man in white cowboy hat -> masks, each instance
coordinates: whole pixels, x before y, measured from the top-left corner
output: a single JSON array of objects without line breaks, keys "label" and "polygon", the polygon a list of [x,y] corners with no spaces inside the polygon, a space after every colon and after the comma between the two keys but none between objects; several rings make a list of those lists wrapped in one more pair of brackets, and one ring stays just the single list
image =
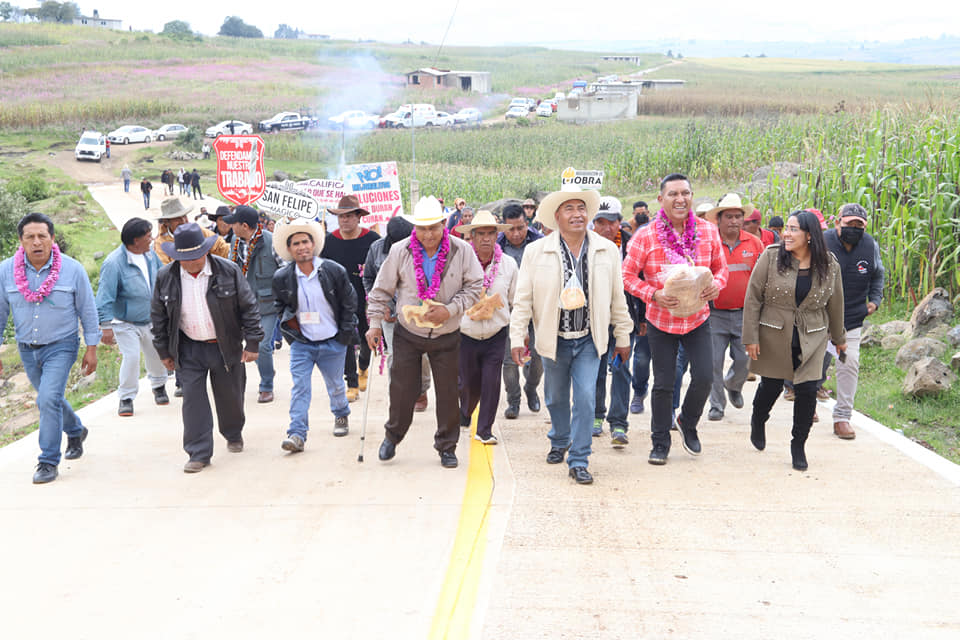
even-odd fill
[{"label": "man in white cowboy hat", "polygon": [[[622,265],[624,282],[628,291],[646,302],[647,336],[651,351],[654,379],[651,406],[651,429],[652,449],[647,462],[656,465],[666,464],[671,442],[670,432],[678,349],[681,345],[690,364],[691,380],[676,422],[684,449],[692,455],[699,455],[702,449],[696,429],[712,385],[712,344],[708,321],[710,313],[707,303],[717,297],[727,281],[728,271],[716,226],[696,216],[692,209],[693,191],[687,176],[675,173],[662,178],[658,198],[661,208],[648,225],[640,229],[633,237]],[[681,299],[664,291],[664,285],[669,275],[681,265],[707,267],[712,275],[712,282],[703,287],[698,297],[703,306],[691,315],[676,317],[670,311],[680,306]]]},{"label": "man in white cowboy hat", "polygon": [[[748,375],[749,360],[742,342],[743,308],[745,296],[752,271],[764,247],[759,238],[743,230],[743,219],[755,209],[749,204],[743,204],[739,195],[735,193],[728,193],[721,198],[716,206],[709,209],[704,216],[706,220],[717,225],[729,273],[727,284],[721,290],[717,298],[710,303],[710,325],[713,347],[713,380],[709,400],[708,419],[714,421],[720,420],[724,417],[727,395],[734,408],[742,408],[744,404],[742,389]],[[733,362],[725,375],[723,367],[728,349]]]},{"label": "man in white cowboy hat", "polygon": [[394,356],[391,367],[389,416],[385,428],[386,434],[379,451],[380,460],[393,459],[397,445],[402,441],[411,424],[415,403],[420,392],[422,354],[428,354],[435,385],[437,429],[435,436],[435,447],[445,468],[454,468],[459,464],[455,452],[459,434],[460,414],[457,383],[460,337],[459,325],[465,312],[477,302],[482,287],[483,271],[470,244],[451,236],[445,227],[443,210],[435,196],[426,196],[417,203],[411,221],[416,229],[408,239],[395,243],[380,270],[369,296],[367,312],[370,327],[366,334],[369,346],[374,350],[382,336],[381,325],[395,294],[397,299],[398,320],[393,339]]},{"label": "man in white cowboy hat", "polygon": [[167,370],[178,370],[183,388],[183,444],[189,458],[183,469],[188,473],[197,473],[209,464],[213,453],[213,419],[207,393],[207,375],[214,395],[219,431],[226,438],[228,451],[238,453],[243,450],[242,430],[245,422],[243,401],[246,376],[244,364],[257,360],[259,343],[264,339],[257,299],[239,268],[231,261],[209,254],[218,237],[204,235],[198,223],[188,223],[177,226],[173,240],[162,247],[174,261],[158,271],[151,307],[154,345]]},{"label": "man in white cowboy hat", "polygon": [[260,342],[257,363],[260,378],[257,403],[270,403],[275,398],[273,393],[275,372],[273,360],[273,338],[277,315],[272,288],[273,275],[280,265],[273,249],[273,236],[262,224],[257,210],[249,206],[241,205],[231,214],[223,217],[224,222],[231,225],[235,236],[230,248],[230,259],[240,268],[258,300],[262,326],[266,338]]},{"label": "man in white cowboy hat", "polygon": [[461,337],[459,366],[461,426],[469,426],[473,411],[479,404],[479,411],[475,438],[485,444],[496,444],[497,439],[492,430],[500,397],[502,368],[509,337],[510,310],[516,286],[518,266],[515,260],[504,252],[497,243],[498,233],[510,229],[512,225],[499,223],[490,211],[480,209],[469,224],[462,224],[459,228],[464,237],[469,239],[484,271],[483,287],[480,300],[466,312],[461,324]]},{"label": "man in white cowboy hat", "polygon": [[[163,264],[169,264],[172,260],[163,250],[164,244],[173,242],[175,229],[180,225],[189,222],[188,215],[193,209],[193,205],[186,206],[176,197],[163,199],[161,206],[161,215],[157,218],[158,224],[158,235],[154,242],[154,251],[160,259]],[[213,243],[210,253],[219,257],[229,258],[229,247],[223,239],[217,236],[217,241]],[[211,230],[203,229],[204,237],[210,237],[216,235]]]},{"label": "man in white cowboy hat", "polygon": [[[529,321],[534,322],[538,351],[543,360],[545,401],[551,417],[549,464],[559,464],[567,454],[569,474],[578,484],[590,484],[593,479],[587,468],[591,447],[596,395],[596,381],[601,355],[608,352],[609,327],[613,327],[616,354],[624,362],[629,356],[633,325],[628,312],[620,269],[619,251],[614,243],[587,229],[587,225],[599,209],[600,195],[595,191],[565,184],[561,190],[550,194],[542,200],[537,215],[544,226],[558,232],[527,246],[521,266],[510,325],[511,357],[519,367],[527,338]],[[573,406],[570,402],[571,385],[573,389]]]},{"label": "man in white cowboy hat", "polygon": [[316,365],[324,379],[334,420],[333,436],[346,436],[349,430],[348,419],[350,412],[343,375],[345,356],[356,330],[357,297],[346,270],[336,262],[319,257],[324,246],[324,231],[320,224],[312,220],[301,219],[290,223],[278,223],[273,236],[273,246],[278,256],[289,263],[274,273],[272,287],[276,300],[280,330],[290,345],[290,369],[293,382],[290,410],[290,425],[281,448],[292,453],[303,451],[309,427],[308,418],[312,393],[311,373]]},{"label": "man in white cowboy hat", "polygon": [[[366,390],[367,380],[371,354],[365,339],[361,339],[365,334],[368,327],[366,317],[366,298],[362,278],[363,269],[370,246],[380,238],[379,234],[360,225],[361,217],[370,213],[361,206],[358,196],[349,194],[342,197],[337,207],[328,210],[337,217],[338,229],[328,234],[324,242],[321,257],[335,261],[346,269],[356,294],[359,335],[355,341],[349,345],[345,357],[344,373],[347,385],[347,397],[350,402],[357,400],[360,392]],[[359,344],[359,374],[358,371],[358,358],[354,344]]]}]

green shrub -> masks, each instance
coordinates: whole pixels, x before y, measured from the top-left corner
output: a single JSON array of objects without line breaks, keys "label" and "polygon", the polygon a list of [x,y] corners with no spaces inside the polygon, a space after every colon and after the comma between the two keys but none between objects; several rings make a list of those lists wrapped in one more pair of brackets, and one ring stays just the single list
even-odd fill
[{"label": "green shrub", "polygon": [[176,146],[190,151],[199,152],[203,143],[204,135],[202,131],[195,127],[190,127],[182,134],[176,138]]},{"label": "green shrub", "polygon": [[19,193],[29,203],[35,202],[47,198],[49,194],[49,188],[47,182],[42,178],[38,176],[24,176],[11,179],[7,186],[8,190]]},{"label": "green shrub", "polygon": [[12,255],[19,245],[18,235],[16,230],[17,224],[22,217],[28,213],[27,201],[20,193],[10,191],[0,184],[0,259],[4,259]]}]

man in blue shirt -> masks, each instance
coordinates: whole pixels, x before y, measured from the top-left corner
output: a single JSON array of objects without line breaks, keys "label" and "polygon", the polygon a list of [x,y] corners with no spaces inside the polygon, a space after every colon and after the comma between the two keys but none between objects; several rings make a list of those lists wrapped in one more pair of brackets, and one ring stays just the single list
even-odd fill
[{"label": "man in blue shirt", "polygon": [[88,432],[64,396],[68,375],[76,359],[79,346],[78,319],[82,326],[86,347],[80,371],[85,376],[95,371],[97,366],[96,346],[100,338],[93,293],[87,274],[79,262],[61,253],[54,240],[54,223],[44,214],[30,213],[17,224],[21,246],[14,257],[0,262],[0,320],[4,326],[12,310],[18,347],[24,369],[37,394],[36,403],[39,410],[39,441],[41,453],[33,481],[36,485],[57,479],[62,432],[69,436],[64,458],[75,459],[83,455],[83,442]]},{"label": "man in blue shirt", "polygon": [[96,303],[104,344],[117,344],[122,355],[118,389],[119,403],[118,416],[133,416],[133,402],[139,387],[141,350],[157,406],[170,404],[165,389],[167,373],[153,344],[150,313],[152,294],[158,271],[162,266],[158,257],[152,250],[152,224],[147,220],[135,217],[125,223],[121,231],[122,245],[108,255],[101,267]]}]

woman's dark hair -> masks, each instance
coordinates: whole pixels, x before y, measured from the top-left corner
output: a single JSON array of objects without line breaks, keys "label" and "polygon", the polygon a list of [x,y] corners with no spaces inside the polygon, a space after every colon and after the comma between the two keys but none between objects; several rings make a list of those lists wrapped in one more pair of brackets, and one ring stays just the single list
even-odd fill
[{"label": "woman's dark hair", "polygon": [[[816,273],[821,282],[826,280],[828,273],[830,257],[826,247],[819,221],[815,214],[805,211],[795,211],[788,216],[787,225],[790,218],[796,218],[800,229],[810,234],[809,245],[811,256],[811,273]],[[778,273],[783,273],[792,267],[792,254],[784,248],[782,239],[779,248],[777,263]]]},{"label": "woman's dark hair", "polygon": [[23,229],[27,224],[36,223],[46,224],[49,233],[52,237],[54,234],[54,224],[52,220],[44,214],[35,212],[26,215],[20,220],[17,226],[18,235],[21,239],[23,236]]},{"label": "woman's dark hair", "polygon": [[148,221],[142,218],[134,217],[127,221],[123,226],[121,230],[121,240],[124,246],[130,247],[135,241],[144,235],[152,233],[152,224]]}]

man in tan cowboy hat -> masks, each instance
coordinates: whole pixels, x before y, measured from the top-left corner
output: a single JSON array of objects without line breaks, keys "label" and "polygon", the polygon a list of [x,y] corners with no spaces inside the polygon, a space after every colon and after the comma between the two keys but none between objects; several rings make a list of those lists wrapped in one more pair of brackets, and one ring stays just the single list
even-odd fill
[{"label": "man in tan cowboy hat", "polygon": [[[526,247],[521,266],[510,324],[511,354],[515,363],[520,366],[531,319],[535,326],[537,349],[543,361],[545,399],[551,418],[549,464],[562,463],[566,454],[570,476],[579,484],[590,484],[593,479],[587,468],[591,445],[596,396],[596,384],[601,355],[608,351],[609,327],[613,327],[616,354],[624,363],[630,354],[630,335],[633,329],[624,294],[619,251],[614,243],[587,229],[587,224],[599,210],[600,195],[594,190],[583,190],[573,185],[565,185],[562,189],[543,198],[537,215],[544,226],[558,231]],[[573,389],[572,408],[570,401],[571,385]]]},{"label": "man in tan cowboy hat", "polygon": [[509,335],[510,310],[516,287],[518,265],[514,259],[502,251],[497,242],[498,232],[510,230],[511,224],[500,224],[489,210],[479,210],[470,223],[459,227],[465,238],[469,239],[484,271],[483,287],[480,300],[466,312],[460,327],[461,335],[459,367],[461,426],[469,426],[473,410],[480,405],[475,438],[485,444],[496,444],[498,438],[491,432],[501,391],[501,372]]},{"label": "man in tan cowboy hat", "polygon": [[444,226],[443,210],[436,198],[427,195],[417,203],[411,221],[416,229],[408,239],[395,243],[381,268],[369,296],[367,312],[370,327],[366,334],[369,346],[374,350],[382,336],[381,325],[395,294],[397,298],[398,321],[393,340],[394,357],[391,365],[389,417],[385,426],[386,434],[379,451],[380,460],[391,460],[410,426],[415,404],[420,391],[422,353],[428,354],[435,385],[437,426],[435,445],[444,467],[453,468],[459,464],[455,453],[460,427],[457,378],[460,340],[459,326],[464,313],[478,301],[483,281],[483,271],[471,245],[452,236]]},{"label": "man in tan cowboy hat", "polygon": [[[347,270],[358,300],[357,309],[359,336],[351,344],[346,351],[344,373],[347,385],[347,397],[350,402],[357,400],[360,392],[366,390],[368,371],[371,355],[365,339],[361,339],[365,334],[368,327],[366,319],[366,298],[362,278],[363,269],[370,246],[380,238],[379,234],[360,225],[361,217],[370,213],[360,205],[359,199],[356,195],[350,194],[342,197],[337,208],[329,209],[329,212],[337,216],[338,229],[328,234],[324,242],[321,257],[335,261]],[[359,376],[356,348],[359,343]]]},{"label": "man in tan cowboy hat", "polygon": [[348,418],[350,412],[343,375],[345,358],[356,330],[357,297],[346,270],[336,262],[319,257],[324,244],[324,231],[320,224],[312,220],[299,220],[278,224],[273,235],[273,247],[278,256],[289,263],[277,270],[273,277],[272,287],[279,315],[280,331],[290,345],[290,369],[293,382],[290,410],[290,424],[281,448],[292,453],[303,451],[308,429],[308,417],[312,393],[311,375],[315,365],[323,375],[334,420],[333,436],[347,436],[349,427]]},{"label": "man in tan cowboy hat", "polygon": [[216,407],[219,431],[226,438],[228,451],[236,453],[243,451],[242,429],[245,423],[243,401],[246,377],[244,364],[257,359],[259,342],[264,339],[256,297],[239,268],[228,260],[208,254],[219,237],[205,234],[197,223],[185,223],[177,227],[173,240],[162,247],[173,261],[158,271],[151,307],[154,346],[167,369],[179,371],[183,389],[183,446],[189,457],[183,472],[196,473],[208,465],[213,454],[213,420],[205,383],[209,377]]},{"label": "man in tan cowboy hat", "polygon": [[[176,197],[163,199],[161,206],[161,216],[157,217],[158,225],[158,235],[154,243],[154,250],[162,263],[169,264],[172,260],[164,251],[162,246],[166,243],[172,243],[174,239],[174,231],[180,225],[189,222],[188,217],[189,212],[193,210],[193,205],[186,206]],[[209,253],[226,259],[229,255],[229,247],[219,236]],[[204,236],[209,237],[215,235],[211,230],[203,229]]]},{"label": "man in tan cowboy hat", "polygon": [[[729,272],[729,278],[717,298],[710,303],[710,328],[713,346],[713,382],[709,398],[710,406],[707,419],[715,421],[723,419],[726,402],[726,394],[734,408],[742,408],[744,403],[742,389],[748,375],[749,360],[742,342],[743,310],[745,296],[752,271],[764,247],[757,237],[743,230],[743,220],[746,214],[753,211],[753,207],[742,203],[739,194],[729,193],[721,198],[716,207],[710,208],[704,216],[706,220],[717,225]],[[727,373],[722,370],[728,349],[733,361]]]},{"label": "man in tan cowboy hat", "polygon": [[537,210],[537,203],[531,198],[526,198],[521,205],[523,210],[528,226],[533,226],[535,217]]}]

